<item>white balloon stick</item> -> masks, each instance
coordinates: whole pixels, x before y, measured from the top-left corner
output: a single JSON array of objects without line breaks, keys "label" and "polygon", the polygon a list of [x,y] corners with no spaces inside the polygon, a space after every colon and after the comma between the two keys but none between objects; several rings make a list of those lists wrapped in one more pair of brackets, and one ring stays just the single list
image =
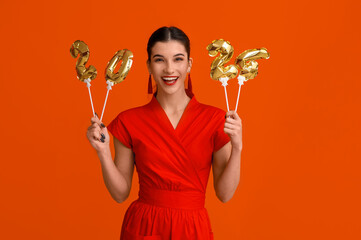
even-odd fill
[{"label": "white balloon stick", "polygon": [[93,115],[95,118],[95,113],[94,109],[93,104],[91,93],[90,86],[91,86],[90,82],[91,82],[90,78],[86,79],[83,81],[86,82],[89,94],[91,104]]},{"label": "white balloon stick", "polygon": [[222,83],[222,87],[223,86],[225,91],[225,95],[227,107],[227,111],[229,111],[228,95],[227,93],[226,86],[228,85],[227,81],[230,79],[227,77],[223,77],[225,78],[221,78],[218,80]]},{"label": "white balloon stick", "polygon": [[103,107],[102,114],[101,113],[100,123],[102,120],[104,112],[108,97],[109,91],[112,90],[112,86],[114,86],[114,83],[108,80],[106,81],[107,85],[107,90],[108,88],[105,100]]},{"label": "white balloon stick", "polygon": [[237,100],[236,104],[235,111],[236,113],[237,111],[239,100],[240,92],[241,90],[241,86],[244,85],[245,80],[246,80],[244,76],[239,75],[237,79],[238,79],[239,88],[238,93]]}]

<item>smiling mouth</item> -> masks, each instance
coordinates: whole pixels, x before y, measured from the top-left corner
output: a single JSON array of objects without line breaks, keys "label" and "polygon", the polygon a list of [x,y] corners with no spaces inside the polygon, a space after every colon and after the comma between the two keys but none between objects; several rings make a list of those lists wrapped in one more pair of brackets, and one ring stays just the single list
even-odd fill
[{"label": "smiling mouth", "polygon": [[162,77],[162,80],[166,83],[164,84],[171,86],[169,85],[174,85],[178,79],[180,77],[170,76],[164,76],[166,77]]}]

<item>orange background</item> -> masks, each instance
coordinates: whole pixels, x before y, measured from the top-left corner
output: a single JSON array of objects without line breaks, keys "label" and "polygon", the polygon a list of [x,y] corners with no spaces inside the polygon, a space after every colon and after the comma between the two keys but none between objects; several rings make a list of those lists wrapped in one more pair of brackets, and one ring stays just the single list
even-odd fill
[{"label": "orange background", "polygon": [[[266,47],[272,56],[267,60],[259,60],[259,75],[245,84],[241,93],[239,111],[243,124],[243,142],[241,180],[233,199],[223,205],[215,196],[211,176],[208,186],[206,205],[209,212],[215,239],[269,240],[274,239],[361,239],[360,144],[361,64],[360,0],[329,1],[265,1],[168,1],[164,0],[144,1],[68,1],[0,1],[1,61],[0,65],[1,143],[1,160],[0,177],[1,188],[0,221],[0,239],[118,239],[124,214],[128,206],[137,197],[138,181],[135,173],[131,195],[124,203],[118,204],[111,198],[103,182],[99,160],[86,138],[86,130],[90,123],[91,109],[86,85],[76,79],[75,61],[69,54],[70,45],[77,39],[85,41],[90,49],[89,63],[97,67],[98,75],[91,87],[96,111],[100,115],[106,92],[104,70],[107,63],[117,50],[127,48],[134,52],[134,64],[126,80],[112,89],[105,113],[104,123],[108,124],[120,111],[146,103],[151,99],[147,94],[146,44],[151,32],[164,25],[176,25],[185,31],[191,39],[191,55],[194,60],[192,75],[193,86],[197,99],[201,102],[226,109],[224,93],[220,83],[210,79],[209,72],[213,58],[209,57],[205,48],[215,38],[225,38],[235,47],[235,56],[249,48]],[[228,87],[230,103],[234,108],[238,86],[234,79]]]}]

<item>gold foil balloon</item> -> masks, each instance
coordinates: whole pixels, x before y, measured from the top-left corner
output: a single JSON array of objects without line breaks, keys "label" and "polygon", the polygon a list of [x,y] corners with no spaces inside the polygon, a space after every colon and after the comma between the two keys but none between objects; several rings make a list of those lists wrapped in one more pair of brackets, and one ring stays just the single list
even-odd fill
[{"label": "gold foil balloon", "polygon": [[[114,56],[112,58],[108,63],[105,72],[105,76],[107,85],[107,89],[108,89],[104,103],[100,121],[102,120],[104,112],[108,97],[109,92],[112,88],[112,86],[123,81],[126,77],[132,65],[133,61],[133,55],[131,51],[127,49],[123,49],[116,52]],[[114,71],[116,67],[120,60],[122,60],[122,62],[118,72],[114,74]]]},{"label": "gold foil balloon", "polygon": [[94,79],[95,79],[97,75],[97,71],[95,67],[91,65],[87,68],[85,66],[88,61],[90,52],[88,46],[83,41],[77,40],[72,45],[70,49],[71,57],[76,58],[79,54],[80,56],[77,61],[76,66],[77,76],[79,80],[84,82],[84,80],[89,79],[93,80]]},{"label": "gold foil balloon", "polygon": [[266,48],[260,48],[258,49],[251,49],[247,50],[242,53],[236,58],[235,63],[237,67],[241,71],[239,75],[244,77],[245,79],[244,81],[255,78],[257,76],[258,72],[258,63],[254,60],[263,59],[268,59],[271,55],[268,53]]},{"label": "gold foil balloon", "polygon": [[207,51],[208,49],[209,56],[215,57],[219,52],[219,56],[212,62],[210,75],[212,79],[217,80],[221,78],[225,78],[232,79],[236,77],[238,73],[236,66],[232,65],[225,67],[224,66],[232,57],[234,52],[233,48],[228,41],[226,41],[222,39],[218,39],[218,40],[211,41],[213,42],[207,46]]},{"label": "gold foil balloon", "polygon": [[[132,61],[133,55],[131,51],[127,49],[122,49],[124,50],[120,50],[117,52],[115,54],[112,58],[108,63],[105,73],[105,77],[107,81],[111,81],[115,84],[122,82],[126,77],[132,65],[133,59]],[[122,62],[119,71],[116,73],[114,73],[114,69],[115,69],[120,60],[122,60]]]}]

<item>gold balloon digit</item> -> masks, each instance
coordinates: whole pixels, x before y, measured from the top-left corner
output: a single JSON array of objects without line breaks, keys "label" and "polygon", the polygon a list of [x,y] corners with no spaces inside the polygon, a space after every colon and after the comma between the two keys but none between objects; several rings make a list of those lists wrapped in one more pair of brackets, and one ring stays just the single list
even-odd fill
[{"label": "gold balloon digit", "polygon": [[97,75],[97,71],[95,67],[91,65],[87,68],[85,66],[89,59],[90,52],[88,46],[83,41],[77,40],[72,45],[70,49],[71,57],[76,58],[79,54],[80,56],[77,61],[76,66],[77,76],[79,80],[84,82],[84,80],[88,79],[88,78],[92,80],[95,79]]},{"label": "gold balloon digit", "polygon": [[[125,49],[117,51],[110,61],[108,62],[105,73],[105,77],[108,82],[108,80],[116,84],[122,82],[126,77],[132,65],[132,61],[133,55],[131,51],[127,49]],[[119,71],[116,73],[114,73],[114,70],[121,59],[122,61]]]},{"label": "gold balloon digit", "polygon": [[208,49],[209,56],[214,57],[219,53],[219,56],[212,62],[210,75],[212,79],[217,80],[221,78],[227,77],[228,79],[232,79],[236,77],[238,73],[237,69],[234,65],[230,65],[226,67],[223,66],[232,58],[234,51],[233,47],[231,46],[229,42],[222,39],[218,39],[218,40],[211,41],[213,42],[207,46],[207,51]]},{"label": "gold balloon digit", "polygon": [[271,55],[268,53],[266,48],[260,48],[258,49],[250,49],[245,51],[238,56],[235,61],[235,65],[239,68],[241,76],[245,77],[245,81],[252,79],[256,77],[258,73],[258,63],[254,60],[261,59],[268,59]]}]

